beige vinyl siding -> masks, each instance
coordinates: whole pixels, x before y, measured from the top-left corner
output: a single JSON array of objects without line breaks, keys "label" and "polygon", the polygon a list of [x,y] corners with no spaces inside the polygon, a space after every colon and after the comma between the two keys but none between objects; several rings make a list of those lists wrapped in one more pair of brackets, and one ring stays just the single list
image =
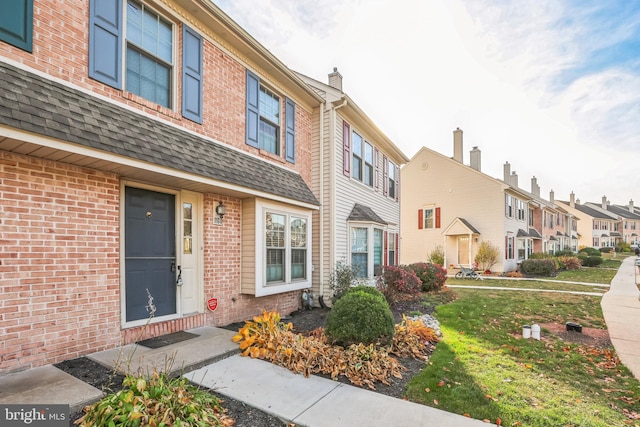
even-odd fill
[{"label": "beige vinyl siding", "polygon": [[242,213],[241,228],[242,232],[241,243],[241,287],[242,293],[254,295],[256,286],[256,275],[255,267],[256,263],[255,256],[256,251],[255,244],[255,228],[256,220],[255,216],[256,206],[256,202],[255,198],[250,198],[242,200]]},{"label": "beige vinyl siding", "polygon": [[[422,148],[401,171],[400,185],[404,196],[401,200],[401,221],[402,225],[400,251],[402,264],[427,261],[429,254],[439,245],[445,250],[446,268],[450,264],[458,264],[458,248],[454,237],[446,239],[442,232],[458,217],[464,218],[481,233],[476,241],[472,239],[471,262],[481,241],[488,241],[500,249],[501,257],[504,256],[505,223],[504,204],[504,184],[493,178],[427,148]],[[418,229],[418,210],[430,207],[441,208],[440,229]]]}]

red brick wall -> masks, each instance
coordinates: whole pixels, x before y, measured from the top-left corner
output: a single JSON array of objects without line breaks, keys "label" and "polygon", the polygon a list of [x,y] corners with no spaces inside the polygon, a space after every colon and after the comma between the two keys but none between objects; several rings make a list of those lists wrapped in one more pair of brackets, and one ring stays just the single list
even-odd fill
[{"label": "red brick wall", "polygon": [[117,177],[110,174],[8,153],[0,151],[0,286],[2,297],[0,301],[0,371],[16,370],[60,361],[118,345],[120,340],[118,217],[119,183]]},{"label": "red brick wall", "polygon": [[[34,0],[34,20],[33,53],[27,52],[0,41],[0,55],[22,63],[43,73],[71,82],[76,85],[137,109],[266,159],[270,159],[300,172],[307,183],[311,182],[310,168],[311,120],[310,113],[300,106],[296,109],[296,127],[297,141],[296,164],[284,162],[284,155],[277,159],[271,155],[249,146],[245,142],[245,115],[246,67],[233,56],[205,39],[203,52],[204,120],[202,126],[181,117],[181,53],[174,58],[177,89],[176,108],[164,108],[130,93],[109,87],[88,77],[88,0]],[[176,33],[181,34],[181,24],[174,20]],[[181,37],[177,37],[179,51],[181,48]],[[284,117],[284,98],[282,98],[283,110],[282,117]],[[271,88],[277,93],[280,88]],[[168,20],[171,15],[163,14]],[[283,97],[289,94],[279,93]]]},{"label": "red brick wall", "polygon": [[[275,310],[284,315],[289,314],[301,307],[301,292],[297,291],[257,298],[251,295],[241,294],[240,245],[241,240],[240,215],[242,202],[238,199],[209,194],[204,197],[204,310],[208,313],[210,325],[221,326],[249,319],[263,310],[271,311]],[[221,200],[227,209],[221,225],[214,224],[215,208]],[[213,297],[218,298],[218,307],[213,313],[206,308],[206,300]]]}]

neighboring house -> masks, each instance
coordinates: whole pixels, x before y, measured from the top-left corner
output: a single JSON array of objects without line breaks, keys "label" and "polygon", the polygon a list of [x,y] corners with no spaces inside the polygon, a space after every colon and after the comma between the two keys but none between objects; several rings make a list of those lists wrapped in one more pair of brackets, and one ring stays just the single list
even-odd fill
[{"label": "neighboring house", "polygon": [[622,241],[627,244],[637,246],[640,242],[640,214],[634,206],[633,200],[630,200],[627,206],[615,205],[609,205],[608,210],[619,215],[622,219]]},{"label": "neighboring house", "polygon": [[[511,172],[511,165],[507,161],[504,166],[504,174],[503,181],[525,193],[530,199],[528,203],[528,236],[526,236],[527,230],[519,230],[519,236],[523,238],[518,241],[518,260],[524,260],[532,253],[549,253],[553,254],[559,251],[569,249],[577,251],[578,242],[576,218],[560,205],[555,202],[554,191],[550,191],[548,200],[543,199],[540,195],[540,187],[535,176],[531,180],[531,187],[529,192],[519,188],[517,172]],[[523,253],[528,253],[523,257]]]},{"label": "neighboring house", "polygon": [[607,202],[606,197],[603,197],[603,203],[599,206],[593,203],[589,203],[581,204],[579,198],[577,201],[573,192],[571,192],[569,201],[559,201],[569,213],[579,219],[577,227],[577,232],[579,236],[579,248],[586,247],[615,247],[617,242],[622,241],[622,235],[620,231],[621,220],[619,219],[618,215],[607,210]]},{"label": "neighboring house", "polygon": [[320,210],[314,213],[314,241],[313,256],[315,293],[329,301],[332,292],[329,286],[330,278],[338,263],[342,262],[357,268],[359,276],[372,284],[384,265],[397,265],[399,258],[400,211],[401,192],[399,187],[400,167],[409,160],[402,152],[375,124],[342,89],[342,77],[335,67],[328,77],[329,84],[325,84],[299,73],[300,78],[313,88],[324,100],[319,117],[318,132],[314,133],[314,141],[312,154],[313,180],[312,188],[319,197],[321,204]]},{"label": "neighboring house", "polygon": [[492,267],[492,271],[503,272],[515,270],[519,261],[526,258],[540,235],[532,232],[533,226],[529,217],[531,196],[515,186],[482,173],[480,151],[476,146],[470,151],[470,166],[463,164],[463,132],[458,128],[454,133],[454,154],[451,158],[424,147],[401,169],[401,186],[404,196],[401,200],[401,262],[405,264],[428,261],[431,252],[439,246],[445,253],[445,267],[473,264],[479,245],[483,242],[487,242],[498,248],[501,256],[497,264]]},{"label": "neighboring house", "polygon": [[[319,178],[312,176],[313,124],[324,100],[209,0],[103,0],[52,2],[45,0],[17,0],[3,5],[0,21],[0,286],[2,301],[0,305],[0,373],[61,361],[149,337],[205,325],[223,325],[248,318],[264,309],[290,313],[301,306],[301,290],[312,287],[313,217],[321,204],[310,188]],[[392,208],[397,202],[385,184],[389,206],[377,213],[397,231],[397,219]],[[377,133],[365,128],[380,149],[398,163],[403,159]],[[357,184],[377,195],[383,194],[381,173],[375,187]],[[353,128],[360,127],[358,109],[342,108],[353,115]],[[341,154],[333,154],[338,165],[342,162]],[[366,206],[376,208],[376,204],[361,199]]]}]

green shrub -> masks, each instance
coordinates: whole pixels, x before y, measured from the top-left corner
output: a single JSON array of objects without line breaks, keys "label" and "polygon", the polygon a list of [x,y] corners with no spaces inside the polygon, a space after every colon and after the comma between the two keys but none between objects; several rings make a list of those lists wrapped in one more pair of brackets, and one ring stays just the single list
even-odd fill
[{"label": "green shrub", "polygon": [[383,300],[385,300],[385,298],[382,292],[378,289],[376,287],[364,285],[357,285],[359,286],[350,287],[352,288],[348,289],[346,293],[359,292],[363,292],[378,297]]},{"label": "green shrub", "polygon": [[438,291],[445,285],[447,271],[440,265],[428,263],[415,263],[407,266],[407,270],[413,272],[421,281],[421,289],[423,292]]},{"label": "green shrub", "polygon": [[225,413],[217,397],[205,390],[201,390],[189,384],[186,378],[182,377],[169,379],[165,373],[158,373],[154,371],[151,378],[128,374],[123,381],[123,390],[109,394],[97,402],[85,408],[85,415],[77,421],[82,426],[126,426],[151,425],[173,425],[202,425],[211,426],[228,425],[229,418]]},{"label": "green shrub", "polygon": [[377,342],[384,343],[390,343],[394,334],[394,318],[389,306],[384,299],[364,291],[358,290],[346,294],[335,303],[327,317],[326,335],[335,343],[345,346],[361,343],[368,344]]},{"label": "green shrub", "polygon": [[554,255],[548,253],[536,252],[537,253],[533,253],[528,256],[528,259],[550,259],[554,258]]},{"label": "green shrub", "polygon": [[556,271],[556,265],[554,259],[527,259],[522,262],[521,267],[521,272],[524,274],[538,276],[550,277],[554,275]]},{"label": "green shrub", "polygon": [[557,257],[568,257],[575,256],[575,254],[572,250],[568,249],[563,249],[565,250],[560,250],[554,253],[556,254],[553,254]]},{"label": "green shrub", "polygon": [[631,252],[631,248],[629,243],[621,242],[619,242],[616,247],[616,251],[619,252]]},{"label": "green shrub", "polygon": [[601,252],[597,249],[592,247],[586,247],[581,249],[580,249],[579,253],[584,253],[589,256],[601,256]]},{"label": "green shrub", "polygon": [[330,276],[329,285],[333,292],[332,303],[334,303],[344,295],[354,284],[358,283],[358,273],[359,269],[358,266],[352,266],[347,264],[343,261],[336,262],[336,267]]},{"label": "green shrub", "polygon": [[406,266],[385,266],[382,275],[378,277],[377,287],[383,294],[390,305],[394,305],[404,295],[415,295],[420,292],[422,285],[421,280],[412,272],[408,270]]},{"label": "green shrub", "polygon": [[432,250],[429,256],[429,259],[431,263],[442,266],[444,265],[444,252],[442,246],[438,246]]},{"label": "green shrub", "polygon": [[559,256],[558,259],[559,261],[566,270],[574,270],[579,269],[581,268],[582,264],[581,260],[577,257],[573,256]]},{"label": "green shrub", "polygon": [[594,267],[599,265],[603,263],[603,258],[600,256],[589,256],[581,260],[582,264],[582,265],[588,267]]}]

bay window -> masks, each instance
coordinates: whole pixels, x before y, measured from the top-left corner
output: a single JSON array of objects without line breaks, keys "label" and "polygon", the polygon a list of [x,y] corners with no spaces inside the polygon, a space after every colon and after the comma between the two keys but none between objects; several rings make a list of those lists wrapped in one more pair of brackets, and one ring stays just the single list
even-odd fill
[{"label": "bay window", "polygon": [[350,228],[350,257],[352,266],[356,271],[357,277],[364,278],[371,278],[377,276],[381,273],[385,258],[384,237],[384,230],[375,224],[353,224]]}]

